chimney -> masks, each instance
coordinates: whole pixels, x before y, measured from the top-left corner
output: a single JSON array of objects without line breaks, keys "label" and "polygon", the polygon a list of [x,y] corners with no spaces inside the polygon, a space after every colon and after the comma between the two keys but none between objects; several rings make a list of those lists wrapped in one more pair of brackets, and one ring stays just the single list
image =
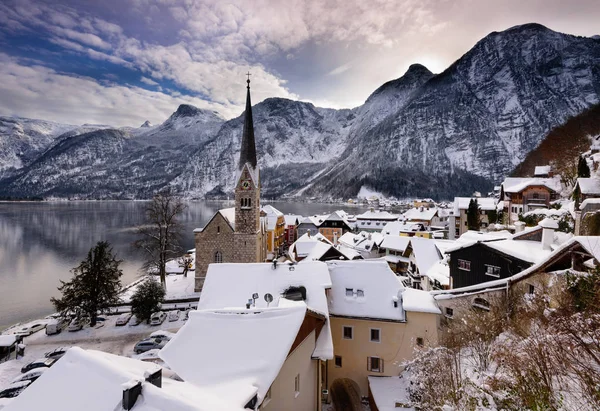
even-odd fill
[{"label": "chimney", "polygon": [[453,211],[450,211],[449,213],[448,234],[448,239],[451,240],[455,240],[456,222],[456,218]]},{"label": "chimney", "polygon": [[333,236],[333,242],[334,246],[337,246],[338,244],[338,235],[337,231],[334,231]]},{"label": "chimney", "polygon": [[142,381],[133,380],[123,384],[122,406],[124,410],[130,410],[134,407],[138,397],[141,393],[142,389]]},{"label": "chimney", "polygon": [[159,388],[162,388],[162,369],[159,368],[158,370],[152,373],[148,371],[146,371],[144,375],[145,381],[150,383],[154,385]]},{"label": "chimney", "polygon": [[310,239],[311,235],[311,231],[309,228],[307,231],[307,235]]},{"label": "chimney", "polygon": [[515,233],[518,233],[523,231],[525,227],[525,223],[521,221],[518,221],[514,223],[515,231]]},{"label": "chimney", "polygon": [[549,251],[551,250],[551,246],[554,240],[554,233],[557,228],[558,230],[558,224],[554,219],[546,218],[541,221],[537,224],[542,227],[542,249]]}]

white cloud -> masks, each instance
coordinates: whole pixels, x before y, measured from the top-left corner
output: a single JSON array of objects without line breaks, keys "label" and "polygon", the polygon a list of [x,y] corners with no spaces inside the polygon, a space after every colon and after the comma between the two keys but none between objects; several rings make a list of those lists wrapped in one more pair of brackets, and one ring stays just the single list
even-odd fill
[{"label": "white cloud", "polygon": [[153,86],[156,86],[160,84],[151,79],[145,77],[141,77],[140,81],[143,83]]},{"label": "white cloud", "polygon": [[346,63],[348,64],[346,64],[339,66],[328,73],[329,76],[333,76],[341,74],[345,72],[351,68],[350,64]]}]

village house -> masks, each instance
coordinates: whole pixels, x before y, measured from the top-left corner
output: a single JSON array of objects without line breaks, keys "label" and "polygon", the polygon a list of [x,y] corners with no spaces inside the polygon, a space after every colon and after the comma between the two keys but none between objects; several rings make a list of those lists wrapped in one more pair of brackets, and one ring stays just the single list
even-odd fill
[{"label": "village house", "polygon": [[542,208],[549,208],[551,202],[558,199],[561,188],[561,183],[559,177],[547,178],[515,178],[511,177],[505,179],[501,186],[500,199],[503,203],[504,219],[504,224],[511,225],[519,220],[519,215],[534,210]]},{"label": "village house", "polygon": [[358,384],[361,396],[368,396],[368,376],[391,376],[400,374],[399,363],[412,357],[414,349],[423,346],[436,346],[438,341],[439,311],[432,297],[429,293],[404,287],[384,260],[380,260],[369,261],[327,262],[333,286],[328,294],[329,310],[334,351],[334,359],[327,361],[326,381],[329,388],[337,378],[350,378]]},{"label": "village house", "polygon": [[356,227],[358,231],[373,232],[380,232],[387,223],[398,220],[399,215],[392,214],[386,211],[376,210],[372,207],[370,210],[356,216]]},{"label": "village house", "polygon": [[[297,233],[297,228],[300,223],[300,221],[304,219],[301,215],[293,215],[289,214],[284,216],[285,225],[284,234],[284,247],[286,251],[296,240],[298,238]],[[315,231],[312,232],[317,232],[315,226]]]},{"label": "village house", "polygon": [[340,211],[335,211],[328,216],[320,223],[319,228],[319,233],[325,236],[328,240],[333,242],[335,238],[341,238],[344,233],[349,232],[353,229],[345,218],[345,214]]},{"label": "village house", "polygon": [[291,260],[296,262],[311,261],[346,260],[362,259],[362,256],[356,251],[341,244],[336,244],[330,241],[323,235],[319,233],[312,235],[308,232],[291,245],[288,251],[288,255]]},{"label": "village house", "polygon": [[[433,291],[434,298],[446,317],[451,321],[461,317],[470,309],[483,314],[495,308],[505,309],[504,305],[509,301],[521,301],[526,295],[544,294],[552,307],[560,293],[553,292],[553,287],[562,282],[566,281],[565,274],[569,272],[579,273],[588,271],[597,267],[600,260],[600,237],[587,237],[577,236],[569,239],[529,268],[508,277],[488,281],[464,287],[441,291]],[[453,322],[448,322],[450,328]]]},{"label": "village house", "polygon": [[550,178],[554,176],[551,165],[547,165],[545,166],[536,166],[534,170],[534,177],[539,178]]},{"label": "village house", "polygon": [[422,222],[411,222],[395,221],[387,223],[382,230],[382,235],[403,236],[411,237],[415,236],[424,237],[429,237],[430,233]]},{"label": "village house", "polygon": [[438,215],[438,209],[434,207],[430,207],[420,206],[420,207],[411,209],[402,214],[400,218],[402,221],[416,223],[422,223],[426,227],[435,226],[440,224],[440,219]]},{"label": "village house", "polygon": [[325,361],[333,359],[333,347],[326,293],[331,287],[330,275],[326,264],[319,262],[308,262],[304,264],[212,264],[209,268],[197,311],[191,313],[187,323],[160,353],[161,358],[186,381],[198,386],[216,387],[214,393],[237,403],[249,404],[247,408],[265,410],[301,410],[312,411],[321,409],[321,394],[325,380]]},{"label": "village house", "polygon": [[580,205],[581,203],[588,199],[595,199],[600,198],[600,179],[596,178],[578,178],[573,191],[573,197],[575,204],[576,210]]},{"label": "village house", "polygon": [[299,238],[310,232],[313,235],[319,232],[319,227],[326,217],[327,216],[323,216],[316,215],[312,216],[309,216],[299,220],[299,224],[296,228],[296,238]]},{"label": "village house", "polygon": [[486,229],[490,223],[490,217],[497,214],[498,201],[496,198],[455,197],[454,200],[453,214],[455,219],[455,232],[454,234],[456,238],[468,231],[467,216],[468,208],[471,200],[477,200],[478,206],[480,210],[480,220],[481,224],[480,228]]},{"label": "village house", "polygon": [[384,236],[380,233],[373,232],[373,233],[363,231],[357,234],[349,232],[346,233],[338,240],[340,245],[354,250],[360,254],[364,259],[377,258],[381,257],[384,253],[384,251],[380,249],[380,245],[384,238]]},{"label": "village house", "polygon": [[522,271],[541,261],[550,254],[555,247],[568,236],[562,233],[554,233],[558,226],[555,220],[547,218],[540,222],[538,226],[516,234],[508,239],[493,235],[479,238],[473,233],[474,241],[464,241],[455,247],[445,251],[449,256],[450,288],[460,288],[487,282],[496,279],[504,279]]},{"label": "village house", "polygon": [[385,252],[385,259],[389,265],[391,270],[395,273],[402,276],[406,276],[408,272],[410,263],[410,256],[412,253],[412,248],[410,242],[410,238],[405,236],[400,236],[386,235],[383,239],[380,246],[381,250]]},{"label": "village house", "polygon": [[250,80],[248,80],[245,115],[239,162],[236,176],[235,195],[235,207],[227,209],[219,210],[205,226],[194,230],[196,254],[195,281],[195,292],[202,291],[209,264],[214,263],[234,262],[245,263],[265,261],[267,256],[267,236],[264,221],[261,217],[260,198],[260,174],[257,162],[250,93]]},{"label": "village house", "polygon": [[269,204],[261,207],[261,211],[265,214],[266,224],[266,239],[267,259],[271,260],[277,256],[282,255],[284,251],[285,229],[285,221],[284,214]]}]

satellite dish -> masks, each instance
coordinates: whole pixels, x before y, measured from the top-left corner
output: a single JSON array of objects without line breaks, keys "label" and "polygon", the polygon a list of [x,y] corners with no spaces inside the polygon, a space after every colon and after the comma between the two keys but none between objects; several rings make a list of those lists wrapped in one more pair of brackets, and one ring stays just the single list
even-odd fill
[{"label": "satellite dish", "polygon": [[273,300],[273,296],[269,293],[268,293],[264,295],[264,298],[267,303],[271,303]]}]

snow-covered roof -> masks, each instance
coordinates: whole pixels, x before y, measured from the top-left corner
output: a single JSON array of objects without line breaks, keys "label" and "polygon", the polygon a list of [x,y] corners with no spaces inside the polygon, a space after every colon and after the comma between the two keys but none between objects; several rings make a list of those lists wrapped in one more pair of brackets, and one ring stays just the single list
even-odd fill
[{"label": "snow-covered roof", "polygon": [[291,245],[289,249],[290,253],[294,253],[299,257],[306,258],[310,254],[314,247],[318,245],[323,243],[328,245],[332,245],[333,243],[320,233],[316,233],[312,234],[306,233],[299,238]]},{"label": "snow-covered roof", "polygon": [[356,250],[343,244],[338,244],[338,245],[334,247],[345,256],[348,260],[361,259],[362,259],[362,255]]},{"label": "snow-covered roof", "polygon": [[547,166],[535,166],[534,172],[534,176],[543,176],[548,175],[551,171],[551,166],[549,165],[545,165]]},{"label": "snow-covered roof", "polygon": [[503,189],[505,193],[518,193],[531,186],[544,186],[556,192],[561,192],[561,186],[560,177],[544,178],[535,177],[531,178],[509,177],[504,180],[502,184]]},{"label": "snow-covered roof", "polygon": [[275,230],[276,226],[277,226],[277,222],[280,217],[284,216],[283,213],[278,210],[272,206],[270,205],[265,205],[261,207],[261,211],[264,211],[266,214],[267,226],[267,230],[271,230],[269,231]]},{"label": "snow-covered roof", "polygon": [[0,347],[9,347],[13,345],[16,341],[17,340],[17,336],[13,334],[8,334],[6,335],[0,335]]},{"label": "snow-covered roof", "polygon": [[396,255],[393,255],[389,254],[391,255],[386,255],[383,257],[387,262],[397,264],[401,262],[406,263],[410,263],[410,258],[408,257],[404,257]]},{"label": "snow-covered roof", "polygon": [[380,220],[393,221],[398,219],[398,215],[390,213],[386,211],[376,210],[369,210],[361,214],[355,216],[357,220]]},{"label": "snow-covered roof", "polygon": [[303,262],[314,261],[319,261],[333,246],[327,243],[319,241],[312,242],[304,242],[300,243],[300,247],[297,247],[296,250],[301,249],[299,250],[305,251],[309,247],[310,247],[309,251],[305,254],[298,253],[298,257],[304,257]]},{"label": "snow-covered roof", "polygon": [[[406,318],[403,311],[432,312],[432,304],[436,309],[434,300],[429,293],[420,290],[406,289],[391,270],[384,259],[374,260],[327,262],[332,282],[332,288],[329,295],[329,310],[332,315],[366,318],[395,320],[402,321]],[[394,307],[393,301],[403,301],[398,307]]]},{"label": "snow-covered roof", "polygon": [[304,218],[299,221],[300,224],[311,224],[316,226],[320,226],[327,217],[328,216],[316,215],[312,215],[314,216],[309,216]]},{"label": "snow-covered roof", "polygon": [[381,248],[390,249],[396,251],[404,252],[410,243],[410,237],[404,237],[397,235],[386,235],[380,245]]},{"label": "snow-covered roof", "polygon": [[578,178],[576,183],[579,187],[581,193],[587,195],[600,195],[600,179],[594,178]]},{"label": "snow-covered roof", "polygon": [[447,262],[443,260],[439,260],[439,261],[432,265],[429,269],[425,274],[429,279],[433,281],[437,281],[443,286],[449,286],[450,282],[450,273],[449,266]]},{"label": "snow-covered roof", "polygon": [[209,310],[192,311],[187,322],[176,335],[161,351],[159,355],[175,372],[187,382],[211,391],[216,396],[226,398],[234,403],[244,405],[257,393],[260,403],[280,371],[298,334],[306,313],[306,303],[286,300],[285,306],[265,308]]},{"label": "snow-covered roof", "polygon": [[[134,381],[144,381],[146,374],[150,374],[160,369],[157,365],[150,363],[105,353],[73,347],[55,364],[7,406],[4,411],[54,410],[61,411],[104,411],[121,409],[124,387]],[[242,410],[245,404],[238,405],[230,401],[229,396],[218,397],[202,387],[191,387],[190,384],[163,378],[162,388],[143,382],[142,393],[131,410],[136,411],[157,411],[162,410],[177,411]]]},{"label": "snow-covered roof", "polygon": [[227,208],[218,210],[218,211],[227,221],[231,226],[231,227],[235,229],[235,207],[230,207],[232,208]]},{"label": "snow-covered roof", "polygon": [[579,205],[579,209],[583,211],[586,207],[591,205],[594,204],[600,204],[600,198],[589,198],[585,200]]},{"label": "snow-covered roof", "polygon": [[414,408],[400,408],[396,407],[396,403],[409,404],[412,402],[409,396],[409,389],[411,381],[405,378],[396,376],[388,377],[368,376],[369,387],[375,403],[379,411],[414,411]]},{"label": "snow-covered roof", "polygon": [[433,207],[429,208],[425,207],[421,207],[417,208],[413,208],[409,210],[402,214],[402,218],[406,220],[420,220],[429,221],[434,218],[437,214],[437,208]]},{"label": "snow-covered roof", "polygon": [[[307,262],[303,264],[278,264],[275,269],[273,264],[267,263],[236,264],[230,263],[210,264],[197,309],[218,309],[244,306],[247,301],[254,293],[258,293],[260,298],[256,300],[256,308],[262,308],[267,306],[264,296],[268,293],[274,297],[270,307],[277,307],[284,291],[292,286],[297,287],[302,286],[306,287],[306,298],[305,302],[309,309],[324,315],[328,318],[328,308],[325,289],[331,288],[332,284],[327,265],[322,262]],[[333,359],[333,349],[329,323],[328,320],[318,338],[314,356],[323,359]]]},{"label": "snow-covered roof", "polygon": [[419,273],[425,274],[432,265],[442,259],[442,257],[436,245],[435,241],[436,240],[416,237],[412,237],[410,241],[415,258],[416,264],[419,270]]},{"label": "snow-covered roof", "polygon": [[467,210],[471,200],[477,200],[478,205],[480,210],[484,211],[488,211],[495,210],[497,207],[498,200],[494,198],[484,197],[478,197],[480,198],[472,197],[454,197],[454,211],[455,215],[458,215],[460,210]]},{"label": "snow-covered roof", "polygon": [[296,222],[300,223],[304,218],[303,216],[299,215],[286,214],[284,217],[286,226],[292,225],[296,225]]},{"label": "snow-covered roof", "polygon": [[505,240],[486,242],[485,245],[491,248],[501,252],[507,255],[513,256],[523,261],[534,263],[540,262],[550,254],[551,250],[544,250],[541,242],[537,241],[522,240],[516,241],[509,239]]},{"label": "snow-covered roof", "polygon": [[423,228],[421,223],[409,223],[411,222],[406,223],[398,221],[394,221],[386,224],[383,228],[381,232],[383,235],[387,235],[398,236],[402,233],[417,232]]}]

